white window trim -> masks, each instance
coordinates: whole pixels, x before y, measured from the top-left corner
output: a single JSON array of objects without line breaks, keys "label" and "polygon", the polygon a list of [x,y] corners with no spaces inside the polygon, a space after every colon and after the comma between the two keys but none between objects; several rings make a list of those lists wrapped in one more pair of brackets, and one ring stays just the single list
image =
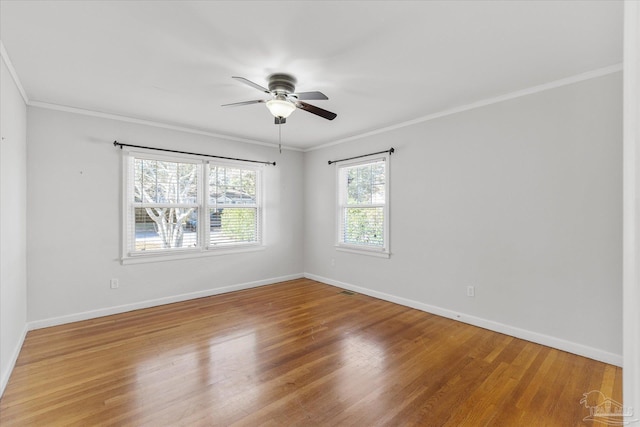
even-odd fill
[{"label": "white window trim", "polygon": [[[390,209],[390,169],[389,154],[377,155],[370,156],[342,162],[335,164],[336,188],[336,201],[335,212],[336,216],[335,239],[335,247],[337,251],[371,256],[383,258],[390,258],[391,253],[390,248],[390,219],[389,215]],[[360,164],[366,164],[380,160],[385,161],[385,202],[383,207],[384,219],[384,247],[370,247],[343,243],[340,238],[342,215],[342,207],[340,198],[342,190],[340,172],[342,168],[356,166]],[[367,207],[372,207],[372,205],[367,205]]]},{"label": "white window trim", "polygon": [[250,245],[245,246],[227,247],[225,249],[205,250],[195,249],[189,250],[187,249],[185,253],[179,253],[176,251],[171,251],[171,253],[161,253],[157,252],[152,254],[138,255],[134,255],[121,258],[121,265],[140,264],[144,263],[161,262],[208,257],[235,254],[239,254],[266,250],[266,246]]},{"label": "white window trim", "polygon": [[[245,162],[227,160],[211,161],[209,157],[180,154],[162,155],[150,150],[138,149],[127,149],[122,151],[121,196],[121,252],[120,261],[122,265],[169,261],[253,252],[265,250],[263,233],[265,217],[263,199],[263,166],[251,164]],[[202,243],[197,248],[180,248],[146,251],[142,253],[131,252],[129,245],[132,236],[128,236],[129,208],[129,185],[133,178],[130,163],[135,156],[166,161],[174,161],[179,160],[186,163],[201,164],[198,192],[199,198],[202,202],[198,207],[202,211],[200,214],[201,222],[204,226],[199,227],[198,241]],[[218,165],[256,170],[257,174],[256,180],[257,202],[255,206],[258,210],[258,222],[257,227],[258,239],[257,243],[228,244],[210,247],[205,227],[209,227],[209,215],[205,214],[210,207],[208,198],[203,194],[204,182],[208,172],[210,163]],[[139,205],[144,207],[144,203]]]}]

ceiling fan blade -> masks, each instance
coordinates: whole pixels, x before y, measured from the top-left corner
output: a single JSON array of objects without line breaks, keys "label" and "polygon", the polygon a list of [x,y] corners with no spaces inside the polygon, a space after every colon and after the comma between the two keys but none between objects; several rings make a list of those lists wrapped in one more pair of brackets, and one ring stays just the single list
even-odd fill
[{"label": "ceiling fan blade", "polygon": [[296,106],[301,109],[309,112],[329,120],[334,120],[338,115],[334,113],[304,102],[296,102]]},{"label": "ceiling fan blade", "polygon": [[232,76],[232,78],[237,80],[248,85],[257,89],[265,93],[271,93],[269,90],[247,79],[242,77]]},{"label": "ceiling fan blade", "polygon": [[253,101],[236,102],[238,103],[223,104],[222,107],[235,106],[240,106],[253,104],[258,103],[262,103],[267,102],[264,100],[251,100]]},{"label": "ceiling fan blade", "polygon": [[317,91],[312,91],[310,92],[302,92],[293,94],[297,99],[302,100],[328,100],[329,98],[321,92]]}]

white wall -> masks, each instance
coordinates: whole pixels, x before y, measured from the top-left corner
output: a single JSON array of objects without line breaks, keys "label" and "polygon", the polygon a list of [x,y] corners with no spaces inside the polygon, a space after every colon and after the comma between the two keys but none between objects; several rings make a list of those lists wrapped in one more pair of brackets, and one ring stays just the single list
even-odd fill
[{"label": "white wall", "polygon": [[[376,295],[422,307],[494,329],[502,330],[614,363],[621,364],[622,186],[622,103],[621,72],[482,107],[354,141],[305,153],[305,273],[330,283],[343,284]],[[386,149],[392,146],[397,150],[391,157],[391,259],[384,259],[335,251],[335,170],[327,161]],[[466,297],[466,286],[476,286],[476,298]]]},{"label": "white wall", "polygon": [[[36,327],[116,312],[160,302],[172,301],[179,295],[197,296],[299,276],[303,273],[302,220],[302,153],[289,151],[279,154],[275,148],[217,140],[210,137],[120,121],[34,107],[28,107],[28,185],[28,263],[29,267],[28,318]],[[120,262],[121,182],[121,151],[112,145],[114,140],[125,143],[259,160],[276,161],[278,166],[266,166],[264,172],[266,202],[265,251],[123,266]],[[109,278],[118,278],[120,287],[115,290],[110,289]]]},{"label": "white wall", "polygon": [[623,312],[623,338],[624,346],[623,389],[624,407],[633,413],[626,419],[630,424],[640,417],[640,308],[638,304],[640,297],[640,2],[625,2],[624,13],[624,102],[624,147],[623,186],[624,190],[623,201],[623,228],[624,232],[623,249],[623,293],[624,297]]},{"label": "white wall", "polygon": [[0,67],[1,94],[0,102],[0,289],[0,396],[6,385],[26,333],[27,291],[26,248],[26,215],[27,205],[26,196],[27,192],[26,171],[27,167],[26,152],[26,105],[2,57]]}]

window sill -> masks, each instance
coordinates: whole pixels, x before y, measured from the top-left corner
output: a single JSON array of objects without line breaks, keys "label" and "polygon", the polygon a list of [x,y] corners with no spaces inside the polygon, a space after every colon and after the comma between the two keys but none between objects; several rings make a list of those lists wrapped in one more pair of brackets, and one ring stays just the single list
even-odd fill
[{"label": "window sill", "polygon": [[336,245],[336,250],[343,252],[359,254],[381,258],[386,258],[386,259],[390,258],[390,253],[386,251],[382,250],[370,249],[365,249],[354,247],[348,246]]},{"label": "window sill", "polygon": [[235,254],[253,252],[265,250],[267,248],[262,245],[250,245],[252,246],[235,247],[210,249],[211,250],[197,250],[181,252],[165,253],[157,253],[122,257],[120,261],[122,265],[172,261],[178,260],[203,258],[213,256]]}]

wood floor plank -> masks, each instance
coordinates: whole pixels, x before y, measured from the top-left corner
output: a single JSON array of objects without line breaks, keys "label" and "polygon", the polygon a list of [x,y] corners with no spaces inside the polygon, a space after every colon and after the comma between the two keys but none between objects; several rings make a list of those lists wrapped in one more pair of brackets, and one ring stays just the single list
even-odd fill
[{"label": "wood floor plank", "polygon": [[594,426],[598,422],[584,421],[590,410],[579,402],[585,393],[595,389],[614,400],[621,402],[622,372],[620,368],[359,294],[346,294],[340,289],[304,278],[273,285],[141,310],[29,332],[0,405],[1,426],[300,426],[373,425],[468,426]]}]

